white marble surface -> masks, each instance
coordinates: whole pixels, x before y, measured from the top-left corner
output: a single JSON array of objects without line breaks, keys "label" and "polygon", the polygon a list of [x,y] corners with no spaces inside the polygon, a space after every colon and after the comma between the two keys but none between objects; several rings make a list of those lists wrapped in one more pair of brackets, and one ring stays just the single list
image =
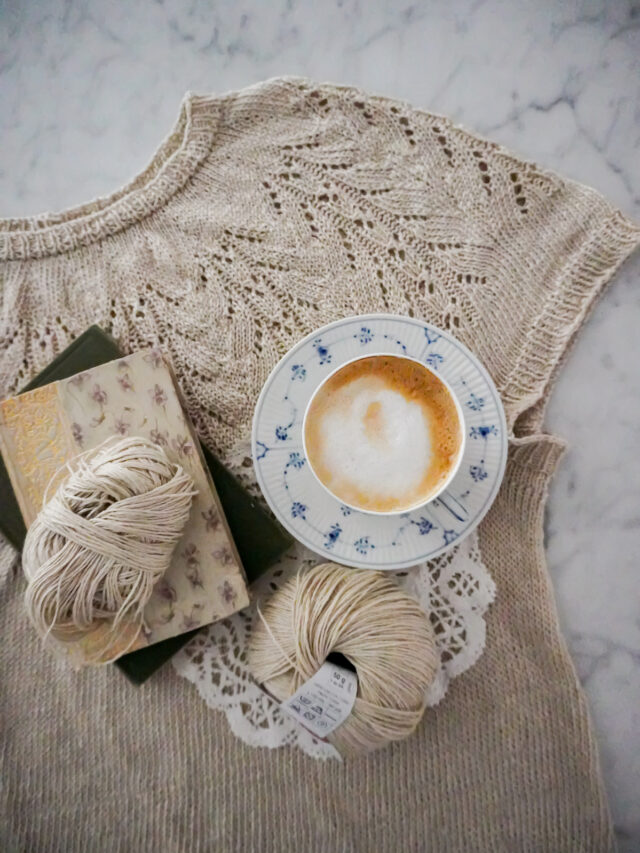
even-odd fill
[{"label": "white marble surface", "polygon": [[[99,0],[6,0],[0,4],[0,215],[28,214],[71,206],[115,189],[143,167],[173,123],[184,90],[223,91],[278,74],[293,74],[359,85],[444,114],[565,175],[593,185],[634,218],[640,219],[640,4],[634,1],[505,3],[498,0],[465,0],[448,4],[374,0],[288,0],[162,1],[126,4]],[[588,697],[600,745],[603,767],[621,850],[640,850],[640,605],[637,557],[640,552],[640,405],[639,256],[625,267],[596,309],[564,368],[549,410],[548,427],[569,440],[571,448],[553,486],[548,516],[549,563],[565,633]]]}]

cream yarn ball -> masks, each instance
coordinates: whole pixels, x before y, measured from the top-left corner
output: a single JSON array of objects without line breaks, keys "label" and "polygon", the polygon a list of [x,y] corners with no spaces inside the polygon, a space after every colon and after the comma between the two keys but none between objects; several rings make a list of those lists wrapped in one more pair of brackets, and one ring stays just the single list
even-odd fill
[{"label": "cream yarn ball", "polygon": [[332,563],[325,563],[298,574],[270,597],[256,618],[249,644],[249,662],[254,678],[281,702],[289,697],[319,669],[331,652],[340,652],[354,665],[358,679],[357,697],[349,717],[327,737],[344,755],[370,751],[407,736],[414,731],[423,716],[426,691],[436,675],[439,659],[430,621],[418,603],[401,590],[393,580],[379,572],[346,568]]},{"label": "cream yarn ball", "polygon": [[[143,611],[156,583],[168,568],[174,548],[183,533],[195,492],[191,476],[180,466],[172,463],[162,448],[142,437],[129,437],[111,441],[70,461],[68,475],[28,529],[21,560],[28,585],[25,597],[26,609],[39,634],[63,644],[72,644],[100,626],[107,625],[106,646],[100,650],[99,662],[110,661],[110,647],[115,646],[127,628],[131,646],[143,628]],[[131,633],[132,622],[138,629]]]}]

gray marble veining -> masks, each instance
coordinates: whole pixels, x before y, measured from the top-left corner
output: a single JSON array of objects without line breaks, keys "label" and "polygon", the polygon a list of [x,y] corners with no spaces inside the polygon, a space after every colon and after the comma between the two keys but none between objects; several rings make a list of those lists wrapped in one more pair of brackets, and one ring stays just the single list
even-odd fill
[{"label": "gray marble veining", "polygon": [[[6,0],[0,4],[0,215],[19,215],[64,208],[112,191],[142,169],[173,123],[184,91],[226,91],[281,73],[358,85],[439,112],[566,176],[594,186],[631,216],[640,219],[640,4],[621,0],[521,4],[490,0],[462,0],[452,4],[344,0],[322,3],[307,0],[167,1],[122,4],[105,0]],[[589,700],[621,850],[640,850],[640,631],[637,556],[640,552],[640,381],[639,377],[640,257],[628,263],[596,308],[560,375],[548,414],[548,429],[566,438],[571,446],[553,485],[548,513],[548,559],[565,635]]]}]

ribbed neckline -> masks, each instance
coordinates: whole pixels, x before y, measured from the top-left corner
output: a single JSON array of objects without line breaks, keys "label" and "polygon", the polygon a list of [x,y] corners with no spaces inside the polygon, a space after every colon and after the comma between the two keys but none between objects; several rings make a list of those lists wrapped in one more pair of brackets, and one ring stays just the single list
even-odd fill
[{"label": "ribbed neckline", "polygon": [[184,97],[176,124],[145,170],[124,187],[110,195],[62,212],[15,219],[0,219],[0,260],[20,260],[46,257],[89,245],[124,229],[147,216],[162,206],[188,181],[211,150],[219,118],[219,102],[215,97],[198,96],[188,92]]}]

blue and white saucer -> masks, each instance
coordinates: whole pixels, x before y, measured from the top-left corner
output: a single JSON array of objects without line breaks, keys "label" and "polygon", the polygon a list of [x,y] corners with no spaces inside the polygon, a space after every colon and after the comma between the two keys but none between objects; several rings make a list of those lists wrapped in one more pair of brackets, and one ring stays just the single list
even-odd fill
[{"label": "blue and white saucer", "polygon": [[[293,536],[310,549],[330,559],[350,566],[383,570],[405,568],[432,559],[453,546],[475,529],[490,507],[498,491],[504,473],[508,446],[505,416],[500,398],[491,377],[470,351],[447,332],[416,319],[390,315],[364,315],[340,320],[325,326],[297,343],[271,372],[258,399],[253,422],[252,449],[257,480],[274,514]],[[331,371],[355,357],[378,353],[395,353],[418,359],[444,378],[457,397],[463,409],[467,439],[462,463],[452,483],[439,497],[424,506],[398,516],[374,516],[350,509],[326,492],[316,480],[303,454],[302,421],[307,404],[315,388]]]}]

